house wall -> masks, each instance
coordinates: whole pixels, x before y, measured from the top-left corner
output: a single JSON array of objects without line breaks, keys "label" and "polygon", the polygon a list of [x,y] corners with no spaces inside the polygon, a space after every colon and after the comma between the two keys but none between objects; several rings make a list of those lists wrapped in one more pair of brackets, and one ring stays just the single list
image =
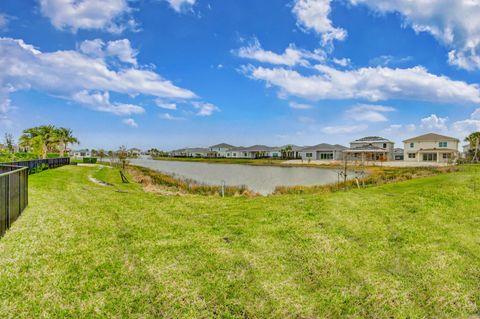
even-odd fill
[{"label": "house wall", "polygon": [[281,158],[282,156],[281,151],[277,150],[279,151],[271,151],[266,153],[267,156],[271,158]]},{"label": "house wall", "polygon": [[[317,150],[313,150],[315,151],[302,151],[298,152],[299,157],[303,160],[309,160],[307,159],[314,160],[342,160],[343,158],[343,153],[341,150],[325,151]],[[324,154],[332,158],[322,159],[322,158],[322,154]],[[311,155],[311,157],[310,157],[306,155]]]},{"label": "house wall", "polygon": [[227,157],[230,158],[253,158],[250,152],[246,151],[228,151],[227,153]]},{"label": "house wall", "polygon": [[[425,149],[437,149],[431,153],[437,152],[442,153],[442,149],[453,149],[458,151],[458,142],[451,140],[441,140],[433,142],[416,142],[418,141],[408,142],[404,143],[404,161],[423,161],[422,157],[419,158],[418,151]],[[447,142],[447,147],[440,147],[438,142]],[[415,158],[409,158],[409,154],[416,154]],[[444,159],[440,158],[440,162]],[[413,143],[413,148],[411,144],[411,143]]]},{"label": "house wall", "polygon": [[217,153],[217,156],[215,157],[227,157],[227,153],[229,152],[230,148],[220,148],[214,147],[216,148],[210,148],[211,151]]}]

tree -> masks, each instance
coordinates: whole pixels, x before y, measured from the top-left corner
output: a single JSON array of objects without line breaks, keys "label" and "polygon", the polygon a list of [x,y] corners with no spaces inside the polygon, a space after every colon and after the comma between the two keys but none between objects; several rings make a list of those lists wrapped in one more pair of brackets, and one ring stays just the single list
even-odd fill
[{"label": "tree", "polygon": [[465,142],[469,142],[470,148],[470,152],[474,152],[473,153],[472,161],[478,161],[478,157],[480,138],[480,132],[474,132],[465,138]]},{"label": "tree", "polygon": [[45,160],[47,157],[48,151],[57,146],[58,146],[58,141],[56,128],[52,125],[44,125],[35,127],[24,130],[20,139],[20,144],[25,147],[27,146],[33,148],[34,152],[41,156]]},{"label": "tree", "polygon": [[4,141],[6,148],[8,152],[13,154],[14,153],[13,136],[12,134],[6,133],[5,133],[4,137]]},{"label": "tree", "polygon": [[61,128],[56,129],[56,137],[58,140],[60,151],[60,157],[64,157],[65,152],[67,151],[68,145],[69,144],[79,144],[79,140],[75,137],[74,138],[73,133],[71,129],[61,127]]},{"label": "tree", "polygon": [[288,145],[286,146],[281,150],[282,156],[283,158],[287,159],[294,156],[292,156],[293,149],[292,145]]},{"label": "tree", "polygon": [[97,156],[100,158],[100,162],[102,162],[103,158],[107,157],[106,156],[106,154],[105,150],[101,149],[100,148],[97,152]]},{"label": "tree", "polygon": [[129,153],[125,146],[121,146],[117,152],[117,154],[116,154],[121,164],[120,174],[123,183],[128,183],[128,180],[125,175],[125,170],[126,166],[128,163],[128,159]]},{"label": "tree", "polygon": [[120,146],[118,151],[117,152],[117,157],[119,160],[121,164],[122,170],[125,170],[126,166],[128,162],[129,153],[125,146]]}]

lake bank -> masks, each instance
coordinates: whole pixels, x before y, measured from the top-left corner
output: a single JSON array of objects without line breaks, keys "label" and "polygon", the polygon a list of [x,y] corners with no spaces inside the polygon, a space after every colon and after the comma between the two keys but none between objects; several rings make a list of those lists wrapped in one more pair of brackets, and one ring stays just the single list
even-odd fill
[{"label": "lake bank", "polygon": [[[163,161],[146,159],[133,159],[130,164],[164,172],[162,173],[170,174],[177,178],[192,180],[196,181],[201,184],[212,185],[222,185],[238,187],[245,186],[252,191],[262,195],[266,195],[274,193],[277,187],[328,185],[339,181],[338,171],[333,169],[321,168],[295,167],[257,166],[238,164],[206,163],[202,162]],[[351,178],[355,176],[353,172]]]}]

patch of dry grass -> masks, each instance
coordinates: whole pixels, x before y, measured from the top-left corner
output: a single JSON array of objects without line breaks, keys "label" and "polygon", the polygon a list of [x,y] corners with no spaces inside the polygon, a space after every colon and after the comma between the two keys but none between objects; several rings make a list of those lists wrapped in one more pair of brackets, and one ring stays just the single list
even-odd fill
[{"label": "patch of dry grass", "polygon": [[[221,187],[219,186],[200,184],[194,181],[186,179],[179,179],[169,175],[143,167],[135,166],[129,166],[128,169],[129,174],[134,177],[135,181],[143,185],[145,190],[148,191],[169,195],[180,195],[191,194],[207,196],[221,196]],[[224,196],[255,196],[256,194],[250,191],[244,186],[239,187],[235,186],[224,186]]]}]

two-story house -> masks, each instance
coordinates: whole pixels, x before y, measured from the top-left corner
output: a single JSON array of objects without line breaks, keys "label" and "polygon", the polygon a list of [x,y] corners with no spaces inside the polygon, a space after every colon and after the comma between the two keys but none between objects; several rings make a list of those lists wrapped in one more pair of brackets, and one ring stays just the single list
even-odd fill
[{"label": "two-story house", "polygon": [[214,152],[216,155],[216,157],[223,157],[221,158],[227,157],[227,153],[232,149],[236,147],[234,146],[226,143],[222,143],[220,144],[214,145],[209,147],[210,151]]},{"label": "two-story house", "polygon": [[422,162],[420,161],[433,162],[446,162],[457,159],[459,154],[458,150],[459,140],[455,138],[433,133],[427,134],[408,139],[403,141],[404,145],[404,161],[415,161]]},{"label": "two-story house", "polygon": [[361,138],[354,141],[350,142],[350,149],[345,150],[344,153],[347,154],[347,158],[351,160],[365,160],[370,161],[385,160],[390,161],[394,160],[394,142],[382,137],[376,136],[370,136]]}]

